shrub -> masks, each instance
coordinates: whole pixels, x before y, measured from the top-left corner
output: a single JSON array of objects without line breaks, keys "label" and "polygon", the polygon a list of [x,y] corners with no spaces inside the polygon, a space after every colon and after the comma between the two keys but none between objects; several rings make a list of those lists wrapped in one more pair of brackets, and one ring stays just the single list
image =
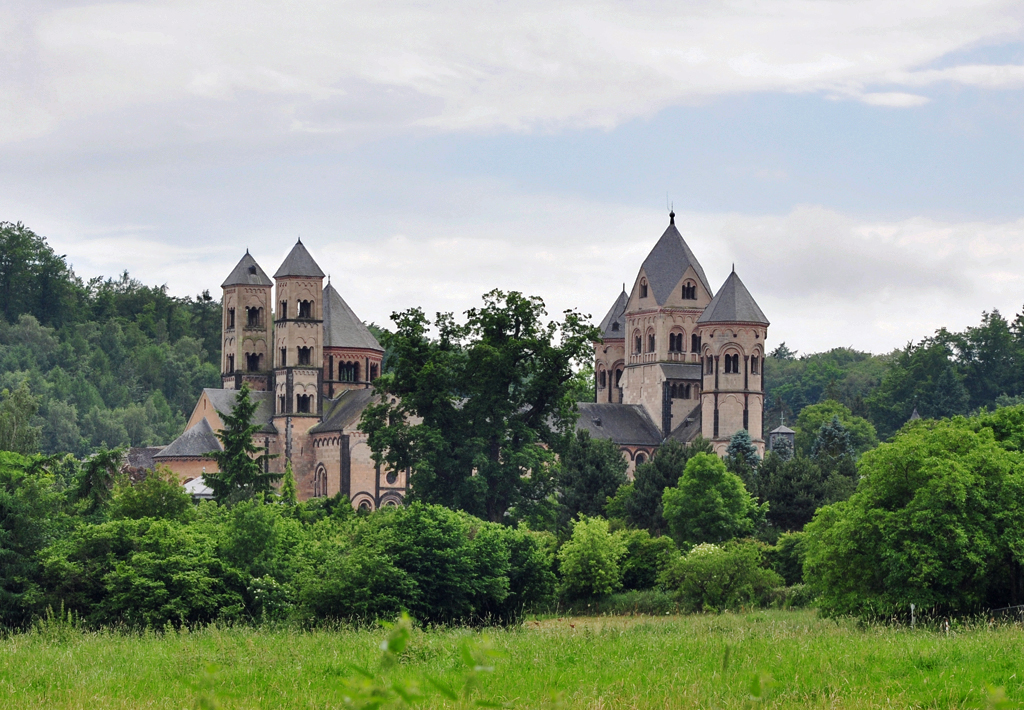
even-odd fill
[{"label": "shrub", "polygon": [[625,554],[620,563],[623,588],[629,590],[642,590],[651,589],[656,586],[659,575],[678,552],[678,548],[670,538],[664,536],[653,537],[645,530],[622,530],[615,533],[625,544]]},{"label": "shrub", "polygon": [[688,611],[720,611],[746,606],[768,604],[772,590],[782,585],[783,580],[776,572],[765,568],[760,546],[752,541],[736,541],[720,546],[706,543],[696,546],[687,555],[677,557],[664,571],[660,579],[661,587],[673,592],[680,607]]},{"label": "shrub", "polygon": [[619,561],[625,553],[625,545],[620,538],[610,533],[608,521],[601,518],[588,518],[581,516],[573,525],[572,537],[560,549],[558,555],[561,577],[560,591],[565,599],[576,599],[604,595],[615,591],[621,587],[621,572]]},{"label": "shrub", "polygon": [[801,532],[782,533],[773,547],[767,549],[765,555],[770,567],[782,577],[789,586],[801,584],[803,580],[803,570],[805,533]]},{"label": "shrub", "polygon": [[194,518],[194,508],[191,499],[173,473],[164,466],[158,466],[149,472],[141,482],[133,485],[126,480],[120,481],[115,488],[109,511],[110,517],[114,519],[122,518],[139,519],[147,517],[169,519],[185,522]]}]

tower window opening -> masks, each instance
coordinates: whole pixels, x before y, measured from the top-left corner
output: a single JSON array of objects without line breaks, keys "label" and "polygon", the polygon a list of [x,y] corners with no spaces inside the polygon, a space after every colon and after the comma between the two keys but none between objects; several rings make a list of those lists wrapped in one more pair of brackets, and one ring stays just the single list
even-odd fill
[{"label": "tower window opening", "polygon": [[691,352],[699,352],[701,348],[701,337],[694,333],[691,337]]},{"label": "tower window opening", "polygon": [[279,408],[278,413],[285,413],[286,409],[286,398],[283,394],[278,397],[278,406]]},{"label": "tower window opening", "polygon": [[688,282],[682,286],[682,298],[685,300],[696,300],[696,286],[692,282]]},{"label": "tower window opening", "polygon": [[671,399],[677,399],[677,387],[674,383],[670,385],[669,391],[669,395]]},{"label": "tower window opening", "polygon": [[730,355],[728,353],[725,357],[725,374],[735,374],[739,373],[739,354]]},{"label": "tower window opening", "polygon": [[247,371],[252,372],[259,372],[259,355],[255,353],[245,353],[246,361],[246,367]]},{"label": "tower window opening", "polygon": [[600,389],[604,389],[607,385],[607,381],[606,372],[603,370],[599,373],[598,378],[599,380],[598,385]]},{"label": "tower window opening", "polygon": [[706,359],[706,375],[710,375],[714,374],[714,362],[712,357],[708,356]]},{"label": "tower window opening", "polygon": [[378,366],[375,362],[370,365],[370,378],[369,376],[370,381],[376,380],[378,376]]},{"label": "tower window opening", "polygon": [[280,367],[287,367],[287,349],[283,347],[280,350]]},{"label": "tower window opening", "polygon": [[642,351],[642,339],[640,335],[636,333],[635,338],[635,353],[639,355]]},{"label": "tower window opening", "polygon": [[346,362],[344,363],[340,363],[338,369],[338,380],[345,382],[354,382],[358,381],[358,363]]},{"label": "tower window opening", "polygon": [[614,331],[618,331],[619,329],[619,323],[617,322],[613,322],[611,326],[611,330]]},{"label": "tower window opening", "polygon": [[670,335],[669,350],[672,352],[684,352],[684,333],[671,333]]},{"label": "tower window opening", "polygon": [[304,319],[312,318],[312,301],[299,301],[299,307],[298,318],[306,318]]},{"label": "tower window opening", "polygon": [[325,467],[321,466],[315,471],[313,484],[314,488],[314,497],[323,497],[327,496],[327,476]]},{"label": "tower window opening", "polygon": [[235,308],[229,308],[227,314],[227,328],[232,330],[235,326]]},{"label": "tower window opening", "polygon": [[751,358],[751,374],[755,375],[759,374],[759,358],[755,356]]},{"label": "tower window opening", "polygon": [[616,372],[615,381],[615,385],[616,387],[620,387],[620,382],[623,370],[619,369]]},{"label": "tower window opening", "polygon": [[288,315],[287,300],[280,301],[280,319],[287,319]]},{"label": "tower window opening", "polygon": [[246,309],[247,327],[257,327],[260,325],[259,310],[257,307],[247,307]]},{"label": "tower window opening", "polygon": [[648,287],[646,282],[642,281],[640,285],[640,298],[647,298],[648,294]]},{"label": "tower window opening", "polygon": [[297,395],[296,406],[296,411],[299,413],[310,413],[312,410],[312,405],[313,395]]},{"label": "tower window opening", "polygon": [[298,347],[298,365],[309,365],[311,360],[311,354],[312,348],[306,347]]},{"label": "tower window opening", "polygon": [[235,362],[235,355],[231,354],[227,356],[227,372],[234,372],[235,368],[234,364]]},{"label": "tower window opening", "polygon": [[656,346],[656,339],[654,333],[650,333],[648,336],[648,352],[652,353],[655,352]]},{"label": "tower window opening", "polygon": [[334,359],[333,355],[329,357],[328,380],[334,380]]}]

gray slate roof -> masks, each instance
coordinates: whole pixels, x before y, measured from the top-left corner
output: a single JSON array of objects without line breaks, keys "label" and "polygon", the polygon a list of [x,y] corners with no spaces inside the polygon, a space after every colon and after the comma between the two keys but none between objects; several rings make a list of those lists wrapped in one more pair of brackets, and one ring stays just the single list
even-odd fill
[{"label": "gray slate roof", "polygon": [[199,423],[186,431],[168,446],[154,456],[154,459],[177,457],[202,457],[211,452],[223,450],[221,444],[214,433],[207,419],[203,418]]},{"label": "gray slate roof", "polygon": [[642,268],[646,275],[656,301],[660,305],[664,304],[689,267],[692,266],[702,284],[708,293],[712,293],[703,269],[675,226],[674,215],[672,221],[643,263]]},{"label": "gray slate roof", "polygon": [[299,239],[296,244],[274,275],[274,278],[287,277],[293,276],[321,278],[325,275]]},{"label": "gray slate roof", "polygon": [[[600,324],[603,339],[623,339],[625,336],[625,320],[624,316],[628,300],[628,295],[624,289]],[[618,323],[618,329],[613,329],[613,323]]]},{"label": "gray slate roof", "polygon": [[690,413],[680,421],[678,425],[670,434],[668,438],[685,443],[689,443],[701,433],[702,427],[702,409],[700,404],[698,404]]},{"label": "gray slate roof", "polygon": [[[252,420],[263,425],[261,432],[266,433],[278,433],[272,423],[274,399],[274,393],[266,391],[250,391],[250,398],[258,404]],[[231,389],[204,388],[203,392],[207,395],[215,410],[223,414],[229,414],[234,406],[239,391]]]},{"label": "gray slate roof", "polygon": [[781,425],[772,430],[769,434],[795,434],[796,432],[790,428],[789,428],[784,425]]},{"label": "gray slate roof", "polygon": [[336,347],[363,348],[383,351],[383,349],[370,331],[360,320],[332,285],[328,284],[323,290],[323,313],[324,347]]},{"label": "gray slate roof", "polygon": [[701,323],[718,322],[737,322],[762,324],[767,326],[769,322],[734,270],[715,296],[705,309],[697,322]]},{"label": "gray slate roof", "polygon": [[660,367],[666,379],[677,380],[702,380],[702,366],[698,363],[662,363]]},{"label": "gray slate roof", "polygon": [[662,442],[661,432],[641,405],[633,405],[614,403],[581,403],[577,404],[579,413],[576,428],[588,431],[593,439],[609,439],[617,444],[655,446]]},{"label": "gray slate roof", "polygon": [[222,284],[222,289],[229,286],[240,285],[273,286],[273,282],[270,279],[247,250],[246,253],[234,268]]},{"label": "gray slate roof", "polygon": [[132,447],[127,450],[127,464],[130,468],[142,470],[151,470],[154,466],[154,456],[166,447],[159,446],[155,447]]},{"label": "gray slate roof", "polygon": [[332,400],[325,398],[323,404],[324,408],[323,421],[309,430],[311,434],[327,432],[339,432],[355,422],[361,415],[363,411],[374,399],[373,389],[367,389],[350,390],[343,392],[336,398]]}]

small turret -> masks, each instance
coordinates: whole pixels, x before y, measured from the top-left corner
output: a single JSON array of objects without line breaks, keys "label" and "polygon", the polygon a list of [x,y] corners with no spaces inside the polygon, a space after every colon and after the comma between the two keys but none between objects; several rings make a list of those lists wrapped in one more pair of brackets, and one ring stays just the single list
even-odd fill
[{"label": "small turret", "polygon": [[271,291],[273,283],[247,250],[245,254],[222,284],[222,383],[225,388],[238,389],[245,380],[253,390],[267,390],[271,365],[270,349]]}]

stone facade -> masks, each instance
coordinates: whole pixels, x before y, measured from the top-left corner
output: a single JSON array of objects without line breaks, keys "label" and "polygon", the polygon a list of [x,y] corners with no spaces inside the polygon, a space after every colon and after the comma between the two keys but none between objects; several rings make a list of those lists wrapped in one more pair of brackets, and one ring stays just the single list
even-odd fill
[{"label": "stone facade", "polygon": [[274,456],[268,465],[269,471],[281,473],[290,461],[301,500],[345,493],[357,509],[401,504],[407,490],[407,472],[382,471],[374,462],[364,434],[357,429],[362,412],[374,399],[370,383],[380,374],[384,350],[330,283],[324,286],[324,274],[299,240],[271,280],[248,252],[223,283],[222,389],[205,389],[192,413],[182,436],[153,457],[177,473],[182,483],[218,469],[215,461],[205,454],[220,447],[214,433],[224,426],[219,412],[229,412],[244,381],[258,404],[256,418],[262,427],[256,438],[257,444]]},{"label": "stone facade", "polygon": [[716,294],[712,290],[702,268],[676,228],[672,213],[668,227],[642,265],[630,291],[623,290],[601,324],[602,340],[595,344],[595,403],[581,403],[578,427],[589,431],[593,437],[614,440],[629,462],[629,474],[669,438],[687,442],[700,435],[711,441],[716,451],[723,455],[733,434],[746,428],[762,456],[765,445],[762,428],[764,395],[762,377],[768,322],[734,270]]}]

